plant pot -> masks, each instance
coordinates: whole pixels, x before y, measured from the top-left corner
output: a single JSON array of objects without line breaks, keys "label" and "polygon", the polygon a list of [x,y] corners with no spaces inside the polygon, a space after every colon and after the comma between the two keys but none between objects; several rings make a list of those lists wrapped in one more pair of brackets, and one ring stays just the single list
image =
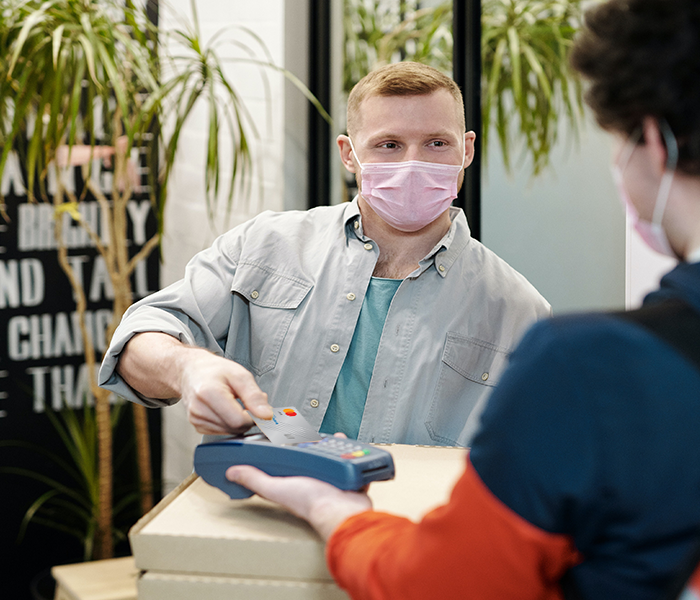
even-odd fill
[{"label": "plant pot", "polygon": [[39,572],[32,580],[30,584],[30,591],[32,600],[53,600],[55,595],[56,582],[51,573],[51,568],[47,568]]}]

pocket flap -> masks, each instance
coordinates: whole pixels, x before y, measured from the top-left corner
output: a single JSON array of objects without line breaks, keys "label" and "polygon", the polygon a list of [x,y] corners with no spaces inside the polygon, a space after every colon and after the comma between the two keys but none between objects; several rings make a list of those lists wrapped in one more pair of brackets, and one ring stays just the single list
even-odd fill
[{"label": "pocket flap", "polygon": [[448,332],[443,357],[443,362],[469,380],[489,386],[496,386],[502,372],[506,366],[509,352],[488,342]]},{"label": "pocket flap", "polygon": [[292,309],[297,308],[314,285],[301,279],[281,274],[265,266],[247,263],[239,263],[233,279],[231,291],[245,297],[250,303],[267,308]]}]

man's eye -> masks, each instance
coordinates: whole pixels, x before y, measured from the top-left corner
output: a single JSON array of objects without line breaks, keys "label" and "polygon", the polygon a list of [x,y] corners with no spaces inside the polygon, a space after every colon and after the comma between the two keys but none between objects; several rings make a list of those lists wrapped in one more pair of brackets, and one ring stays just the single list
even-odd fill
[{"label": "man's eye", "polygon": [[396,143],[394,142],[388,142],[381,144],[380,147],[390,149],[394,149],[398,147]]},{"label": "man's eye", "polygon": [[441,147],[446,145],[445,141],[437,140],[430,143],[432,144],[432,145],[437,147]]}]

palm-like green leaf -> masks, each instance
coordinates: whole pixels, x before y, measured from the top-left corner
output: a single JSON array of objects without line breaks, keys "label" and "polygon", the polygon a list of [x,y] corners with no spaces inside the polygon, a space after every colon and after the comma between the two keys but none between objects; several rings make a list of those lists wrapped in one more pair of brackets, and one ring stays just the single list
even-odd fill
[{"label": "palm-like green leaf", "polygon": [[[206,100],[209,111],[205,180],[209,210],[213,210],[221,185],[221,170],[225,168],[232,173],[228,189],[228,206],[237,190],[242,196],[249,191],[252,168],[250,136],[257,136],[254,124],[232,82],[226,75],[216,49],[224,40],[227,29],[215,34],[206,46],[202,44],[196,7],[192,1],[192,20],[168,32],[159,32],[147,19],[145,9],[130,0],[123,4],[115,0],[0,0],[0,55],[7,57],[0,65],[0,176],[11,151],[23,145],[22,138],[30,133],[25,155],[30,198],[35,193],[37,176],[41,187],[48,167],[61,144],[92,143],[113,144],[117,136],[126,135],[127,155],[133,146],[151,145],[146,155],[156,158],[158,144],[165,150],[161,155],[158,180],[160,195],[157,204],[162,215],[182,128],[200,98]],[[262,40],[252,31],[238,26],[236,35],[244,35],[251,43],[236,39],[232,42],[246,51],[250,60],[275,67]],[[223,122],[232,139],[233,151],[229,168],[221,163],[220,126]],[[84,107],[93,106],[96,98],[102,100],[105,135],[101,140],[95,135],[93,114]],[[180,44],[181,52],[177,55],[167,52],[171,38]],[[315,98],[294,77],[294,83],[321,108]],[[152,136],[155,123],[167,123],[169,127],[157,128],[157,136]],[[258,60],[261,51],[265,59]],[[31,123],[37,124],[31,133]]]},{"label": "palm-like green leaf", "polygon": [[409,60],[429,64],[446,73],[451,71],[452,55],[451,22],[452,16],[452,1],[447,1],[433,7],[419,8],[420,3],[415,0],[409,1],[403,0],[393,3],[380,0],[345,0],[344,13],[345,50],[344,89],[347,94],[357,82],[375,66],[399,60]]},{"label": "palm-like green leaf", "polygon": [[[514,152],[520,151],[523,158],[530,155],[534,176],[548,165],[550,151],[557,139],[559,118],[564,117],[576,136],[581,119],[583,104],[580,80],[568,67],[568,51],[581,20],[581,0],[482,0],[482,145],[484,160],[488,155],[491,129],[495,132],[506,167],[510,171]],[[383,62],[413,60],[429,64],[449,74],[452,66],[451,1],[427,9],[419,9],[417,2],[402,1],[390,3],[379,0],[345,0],[345,60],[344,83],[346,93],[372,68]]]},{"label": "palm-like green leaf", "polygon": [[[29,507],[26,511],[19,530],[18,539],[22,539],[30,523],[40,524],[67,533],[80,540],[83,545],[86,560],[91,557],[96,529],[98,497],[97,428],[94,407],[84,406],[82,410],[66,408],[57,413],[48,410],[47,415],[70,457],[68,461],[38,445],[20,441],[0,441],[0,449],[12,447],[27,450],[38,454],[57,467],[64,476],[60,479],[40,472],[18,467],[2,467],[0,471],[5,474],[25,477],[38,482],[47,488]],[[115,516],[130,511],[139,503],[139,492],[133,484],[129,489],[115,490],[119,497],[113,508]],[[111,414],[112,429],[117,426],[123,414],[124,404],[117,404]],[[116,538],[125,538],[125,532],[115,530]],[[126,455],[129,449],[125,448],[121,454]]]},{"label": "palm-like green leaf", "polygon": [[[532,171],[535,176],[549,164],[549,152],[557,140],[560,118],[565,117],[575,135],[580,124],[583,106],[580,81],[568,66],[568,51],[581,19],[581,0],[484,0],[482,20],[482,58],[484,77],[483,96],[484,156],[486,156],[489,129],[493,127],[497,133],[505,166],[509,170],[514,147],[523,148],[523,157],[529,155],[532,160]],[[503,53],[503,39],[507,40],[509,52]]]}]

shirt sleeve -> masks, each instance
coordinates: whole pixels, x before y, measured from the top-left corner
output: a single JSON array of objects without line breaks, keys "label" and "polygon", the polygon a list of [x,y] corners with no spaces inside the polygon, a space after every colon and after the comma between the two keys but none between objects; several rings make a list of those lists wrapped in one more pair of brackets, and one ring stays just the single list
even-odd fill
[{"label": "shirt sleeve", "polygon": [[333,533],[327,548],[327,558],[330,570],[342,588],[346,589],[353,598],[374,599],[412,599],[465,597],[486,598],[552,599],[561,597],[559,582],[565,572],[581,560],[570,537],[545,531],[525,520],[495,497],[484,484],[469,461],[465,472],[454,488],[449,503],[427,514],[420,523],[383,513],[369,511],[350,518]]},{"label": "shirt sleeve", "polygon": [[195,256],[188,265],[183,279],[143,299],[128,309],[114,334],[101,366],[98,381],[99,385],[129,400],[151,407],[163,406],[177,402],[177,398],[165,400],[147,398],[129,386],[116,371],[120,355],[128,341],[135,335],[142,332],[161,332],[176,338],[184,344],[206,348],[220,356],[229,330],[233,301],[231,288],[236,269],[237,252],[235,246],[236,237],[231,233],[219,237],[211,247]]}]

